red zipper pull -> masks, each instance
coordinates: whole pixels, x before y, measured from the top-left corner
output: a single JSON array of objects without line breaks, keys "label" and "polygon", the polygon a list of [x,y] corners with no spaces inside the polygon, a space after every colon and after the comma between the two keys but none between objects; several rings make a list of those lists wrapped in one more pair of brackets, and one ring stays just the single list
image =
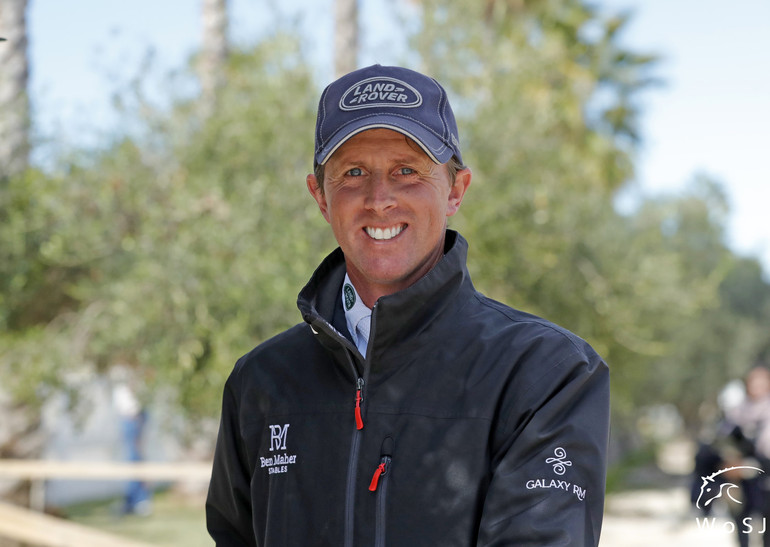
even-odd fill
[{"label": "red zipper pull", "polygon": [[376,491],[380,477],[386,472],[386,465],[385,461],[381,462],[375,471],[369,487],[369,490],[373,492]]},{"label": "red zipper pull", "polygon": [[356,403],[355,408],[355,414],[356,426],[357,430],[361,430],[364,426],[360,407],[362,400],[362,395],[361,395],[364,382],[362,378],[357,379]]},{"label": "red zipper pull", "polygon": [[394,448],[394,441],[392,437],[388,436],[383,441],[381,449],[381,456],[380,463],[376,469],[370,483],[369,490],[373,492],[376,491],[381,477],[387,473],[392,460],[392,456]]}]

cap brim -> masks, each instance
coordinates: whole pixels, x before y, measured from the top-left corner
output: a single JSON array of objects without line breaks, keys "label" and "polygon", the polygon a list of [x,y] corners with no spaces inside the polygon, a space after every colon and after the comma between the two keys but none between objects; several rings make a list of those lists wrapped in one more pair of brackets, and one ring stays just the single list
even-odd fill
[{"label": "cap brim", "polygon": [[325,164],[336,150],[352,137],[367,130],[381,128],[393,130],[406,136],[415,141],[431,160],[438,164],[446,163],[451,159],[454,153],[452,149],[445,144],[433,133],[414,121],[398,116],[378,115],[357,120],[346,125],[331,138],[315,155],[315,163],[321,165]]}]

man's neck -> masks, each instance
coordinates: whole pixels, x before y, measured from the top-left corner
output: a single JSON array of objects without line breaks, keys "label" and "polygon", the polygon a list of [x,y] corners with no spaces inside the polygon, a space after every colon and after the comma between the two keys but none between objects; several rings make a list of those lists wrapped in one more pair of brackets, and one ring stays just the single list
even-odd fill
[{"label": "man's neck", "polygon": [[383,282],[372,279],[359,270],[352,264],[346,260],[346,268],[349,277],[364,304],[371,310],[379,298],[393,294],[409,287],[425,276],[439,263],[444,256],[446,241],[445,234],[439,243],[431,253],[425,257],[425,261],[404,277]]},{"label": "man's neck", "polygon": [[390,283],[382,283],[372,282],[355,270],[348,267],[347,272],[351,282],[354,286],[361,300],[368,308],[373,309],[374,305],[381,297],[390,295],[405,289],[411,286],[433,269],[443,256],[443,254],[429,263],[416,274],[410,276],[403,280],[397,280]]}]

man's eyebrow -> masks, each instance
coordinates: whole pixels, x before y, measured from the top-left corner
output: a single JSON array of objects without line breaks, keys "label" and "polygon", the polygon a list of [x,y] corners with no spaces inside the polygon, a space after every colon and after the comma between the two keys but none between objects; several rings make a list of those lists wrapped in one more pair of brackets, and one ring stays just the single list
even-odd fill
[{"label": "man's eyebrow", "polygon": [[[406,163],[413,164],[421,162],[423,158],[416,156],[402,156],[404,157],[399,157],[393,160],[395,164],[396,163]],[[431,161],[426,157],[425,160]]]},{"label": "man's eyebrow", "polygon": [[[418,154],[406,154],[400,155],[390,160],[394,164],[415,164],[423,161],[432,163],[430,159],[421,152]],[[345,155],[341,155],[338,160],[340,167],[347,167],[359,165],[364,165],[367,163],[367,159],[360,156],[351,154],[349,157]]]}]

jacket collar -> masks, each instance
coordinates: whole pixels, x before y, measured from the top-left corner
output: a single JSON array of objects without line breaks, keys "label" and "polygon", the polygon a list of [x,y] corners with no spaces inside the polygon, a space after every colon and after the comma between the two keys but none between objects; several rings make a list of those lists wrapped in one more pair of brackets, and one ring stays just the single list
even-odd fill
[{"label": "jacket collar", "polygon": [[[464,304],[466,296],[475,292],[466,269],[467,241],[455,231],[447,230],[444,256],[435,267],[416,283],[404,290],[379,298],[374,307],[371,335],[373,339],[372,355],[375,359],[387,350],[396,352],[411,351],[418,342],[417,337],[434,328],[441,328],[439,318],[451,310]],[[338,247],[318,267],[308,283],[300,292],[297,303],[304,319],[319,336],[320,341],[331,349],[338,349],[342,345],[352,352],[357,352],[352,344],[332,323],[335,307],[339,302],[341,289],[346,270],[344,255]]]}]

